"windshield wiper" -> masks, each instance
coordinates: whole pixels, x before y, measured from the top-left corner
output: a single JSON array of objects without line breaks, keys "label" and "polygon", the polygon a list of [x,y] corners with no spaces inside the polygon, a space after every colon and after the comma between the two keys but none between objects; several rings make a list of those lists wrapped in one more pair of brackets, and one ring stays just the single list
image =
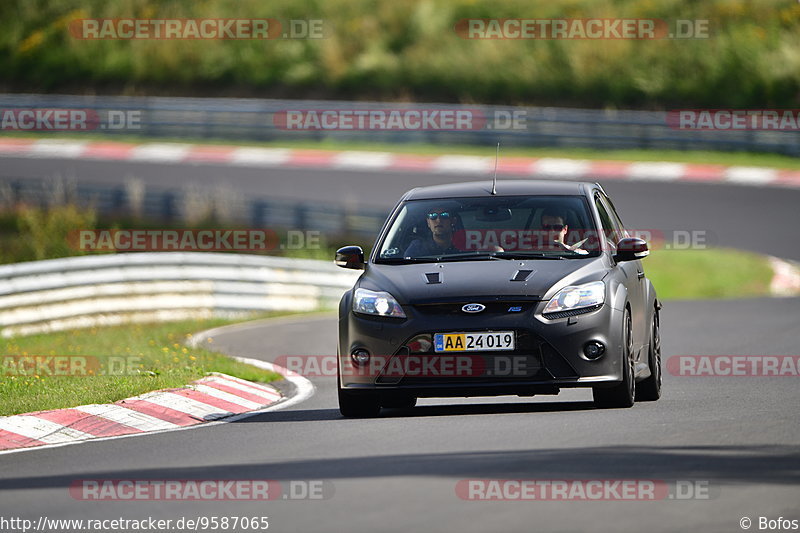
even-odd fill
[{"label": "windshield wiper", "polygon": [[466,260],[496,260],[507,259],[504,257],[499,257],[496,252],[465,252],[467,253],[450,254],[438,256],[438,260],[442,262]]},{"label": "windshield wiper", "polygon": [[428,263],[478,259],[479,260],[502,259],[495,256],[495,252],[470,252],[464,253],[437,255],[431,255],[411,257],[379,258],[379,263],[396,264],[421,263]]},{"label": "windshield wiper", "polygon": [[384,264],[399,264],[422,263],[428,263],[437,262],[436,258],[416,257],[397,257],[393,258],[378,258],[375,263]]},{"label": "windshield wiper", "polygon": [[443,255],[438,257],[443,260],[474,259],[486,259],[491,257],[494,254],[490,252],[479,252],[469,252],[450,254]]},{"label": "windshield wiper", "polygon": [[512,259],[553,259],[562,260],[568,258],[559,254],[549,254],[534,252],[496,252],[494,253],[497,258]]},{"label": "windshield wiper", "polygon": [[442,262],[452,262],[466,260],[507,260],[530,259],[564,260],[569,258],[578,257],[585,257],[585,255],[577,254],[573,252],[568,256],[535,252],[468,252],[463,253],[440,255],[433,255],[412,257],[380,258],[379,263],[392,264],[427,263]]}]

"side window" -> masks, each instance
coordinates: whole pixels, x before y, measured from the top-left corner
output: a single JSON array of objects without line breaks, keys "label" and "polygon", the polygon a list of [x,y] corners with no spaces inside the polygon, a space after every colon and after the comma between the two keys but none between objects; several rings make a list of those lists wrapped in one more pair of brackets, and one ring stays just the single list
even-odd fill
[{"label": "side window", "polygon": [[605,205],[601,200],[599,195],[595,195],[595,204],[601,220],[602,230],[606,240],[613,253],[616,252],[616,243],[619,241],[617,231],[610,215]]},{"label": "side window", "polygon": [[603,195],[602,197],[604,204],[608,206],[608,212],[612,219],[612,221],[616,226],[618,230],[620,239],[629,236],[627,231],[624,226],[611,200],[607,196]]}]

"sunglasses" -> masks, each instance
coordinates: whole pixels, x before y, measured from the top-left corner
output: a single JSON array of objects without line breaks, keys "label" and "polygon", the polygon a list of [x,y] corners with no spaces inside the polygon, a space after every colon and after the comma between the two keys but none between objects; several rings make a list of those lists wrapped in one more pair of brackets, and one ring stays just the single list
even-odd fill
[{"label": "sunglasses", "polygon": [[449,212],[442,212],[440,213],[432,212],[427,214],[427,218],[431,220],[436,220],[441,217],[444,220],[449,219],[451,215],[450,214]]},{"label": "sunglasses", "polygon": [[542,226],[544,230],[553,231],[560,231],[564,229],[565,225],[566,224],[543,224]]}]

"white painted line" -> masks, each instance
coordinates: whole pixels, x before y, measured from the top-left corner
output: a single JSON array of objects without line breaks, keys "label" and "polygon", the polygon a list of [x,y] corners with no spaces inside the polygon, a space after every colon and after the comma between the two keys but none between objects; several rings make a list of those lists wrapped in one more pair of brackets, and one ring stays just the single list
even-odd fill
[{"label": "white painted line", "polygon": [[580,160],[553,158],[542,158],[532,164],[529,171],[534,175],[543,175],[564,178],[581,178],[585,176],[589,173],[591,166],[591,162],[584,160]]},{"label": "white painted line", "polygon": [[731,183],[754,185],[762,185],[770,183],[777,179],[779,173],[776,169],[757,167],[746,167],[734,166],[724,170],[724,180]]},{"label": "white painted line", "polygon": [[263,407],[265,403],[257,403],[252,401],[204,384],[199,383],[192,386],[194,388],[198,391],[221,400],[238,405],[250,410]]},{"label": "white painted line", "polygon": [[494,166],[494,158],[489,158],[477,156],[447,155],[443,155],[433,160],[431,170],[435,172],[450,173],[471,173],[482,174],[493,170]]},{"label": "white painted line", "polygon": [[26,154],[28,157],[43,158],[59,158],[63,157],[70,158],[76,158],[81,156],[86,147],[87,142],[73,141],[63,141],[52,139],[37,140],[32,144]]},{"label": "white painted line", "polygon": [[394,158],[393,154],[382,152],[368,152],[346,151],[338,153],[334,158],[332,165],[337,168],[351,168],[358,169],[362,168],[371,169],[380,169],[389,167],[392,163]]},{"label": "white painted line", "polygon": [[279,166],[284,164],[290,160],[292,154],[292,150],[286,149],[252,148],[239,148],[234,150],[231,154],[229,162],[233,165],[246,166]]},{"label": "white painted line", "polygon": [[113,404],[107,405],[94,404],[76,407],[74,409],[85,413],[103,418],[108,420],[144,431],[155,431],[175,428],[181,426],[157,418],[149,415],[128,409],[122,406]]},{"label": "white painted line", "polygon": [[270,402],[275,401],[276,396],[280,398],[280,395],[277,391],[264,389],[246,385],[238,381],[219,376],[209,376],[199,381],[202,383],[218,383],[265,399]]},{"label": "white painted line", "polygon": [[148,143],[134,147],[130,154],[129,159],[136,161],[169,162],[178,162],[183,161],[193,146],[188,144],[166,143]]},{"label": "white painted line", "polygon": [[671,181],[680,179],[686,174],[686,165],[681,163],[659,162],[638,162],[629,164],[624,174],[630,179],[640,180],[661,181]]},{"label": "white painted line", "polygon": [[230,415],[234,413],[201,402],[193,399],[169,392],[154,392],[131,398],[131,400],[143,400],[164,407],[179,411],[204,420],[210,420]]},{"label": "white painted line", "polygon": [[0,429],[6,430],[23,436],[51,444],[64,443],[79,440],[92,439],[92,435],[34,416],[28,415],[16,415],[7,417],[0,418]]}]

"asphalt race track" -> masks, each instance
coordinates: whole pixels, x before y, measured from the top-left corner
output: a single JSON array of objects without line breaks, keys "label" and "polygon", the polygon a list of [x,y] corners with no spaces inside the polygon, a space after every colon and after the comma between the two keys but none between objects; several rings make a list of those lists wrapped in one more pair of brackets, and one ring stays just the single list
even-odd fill
[{"label": "asphalt race track", "polygon": [[[313,378],[316,395],[294,407],[210,427],[0,455],[0,500],[4,513],[27,518],[165,518],[225,516],[269,517],[270,531],[498,531],[678,531],[741,532],[740,519],[748,517],[757,531],[759,517],[800,519],[800,428],[797,421],[797,377],[683,377],[664,372],[664,397],[658,402],[636,404],[633,409],[595,410],[590,391],[567,391],[556,397],[423,400],[412,410],[387,410],[380,419],[350,420],[338,416],[334,377]],[[798,190],[739,186],[644,182],[609,182],[606,188],[630,227],[705,230],[718,243],[797,260]],[[665,361],[675,355],[796,355],[800,319],[800,298],[711,302],[666,302],[661,318]],[[229,180],[246,192],[343,201],[388,208],[401,192],[417,185],[458,180],[446,175],[230,169],[170,165],[140,165],[131,169],[114,162],[116,176],[131,170],[166,186],[168,181]],[[73,499],[68,489],[73,480],[86,479],[221,479],[323,480],[326,499],[266,502],[90,502]],[[652,501],[470,501],[459,498],[457,482],[470,479],[603,480],[658,480],[672,488],[692,486],[701,497]],[[337,320],[332,316],[317,316],[233,329],[214,338],[213,346],[227,353],[268,360],[284,355],[334,355]],[[98,178],[112,167],[100,162],[5,160],[1,176],[32,177],[45,173],[47,165],[76,168],[82,176]]]}]

